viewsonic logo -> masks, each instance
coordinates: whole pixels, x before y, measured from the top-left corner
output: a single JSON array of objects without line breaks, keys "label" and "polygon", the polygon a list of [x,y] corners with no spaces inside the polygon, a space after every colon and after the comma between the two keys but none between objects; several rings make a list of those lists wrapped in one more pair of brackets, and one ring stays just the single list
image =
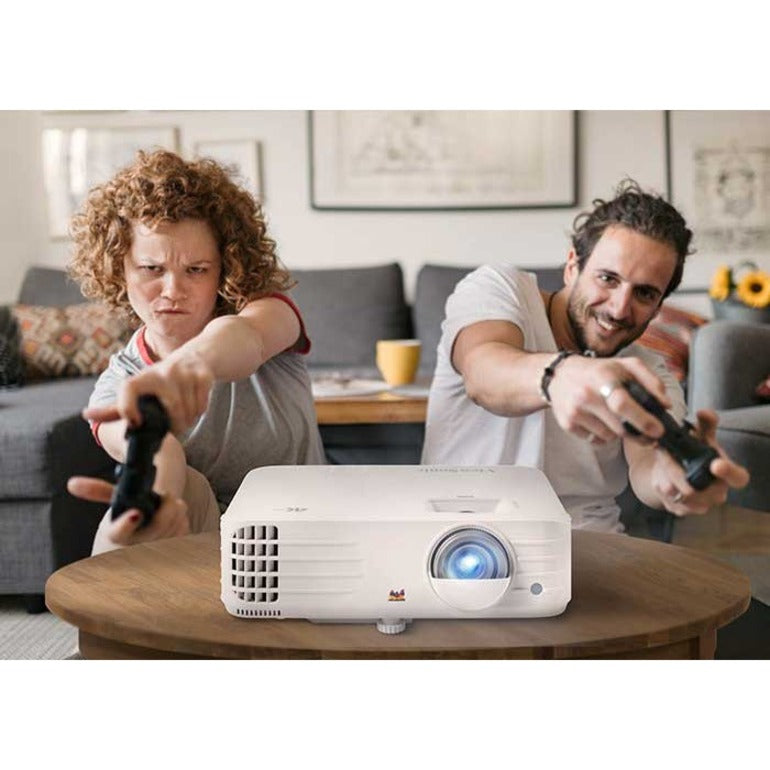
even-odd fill
[{"label": "viewsonic logo", "polygon": [[389,594],[388,601],[401,601],[401,602],[405,601],[405,591],[406,590],[402,589],[398,591],[394,590],[390,590]]},{"label": "viewsonic logo", "polygon": [[416,469],[418,473],[433,474],[495,474],[494,468],[488,467],[471,467],[461,466],[457,467],[447,466],[421,466]]}]

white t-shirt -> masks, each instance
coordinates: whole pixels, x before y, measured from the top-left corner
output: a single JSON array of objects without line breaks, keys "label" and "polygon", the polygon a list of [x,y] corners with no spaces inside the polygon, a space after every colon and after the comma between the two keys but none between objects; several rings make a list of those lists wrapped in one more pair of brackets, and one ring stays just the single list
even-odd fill
[{"label": "white t-shirt", "polygon": [[[596,447],[561,429],[548,408],[520,417],[498,416],[473,403],[466,393],[462,376],[451,365],[451,352],[456,336],[465,327],[484,320],[508,320],[520,328],[524,338],[524,349],[529,352],[558,352],[534,274],[520,271],[512,265],[483,266],[461,280],[447,301],[445,318],[437,351],[437,363],[429,397],[422,463],[444,465],[522,465],[543,469],[572,520],[575,528],[620,532],[619,509],[614,499],[628,484],[628,469],[620,438]],[[631,344],[616,355],[638,357],[664,381],[673,405],[671,412],[679,421],[685,416],[686,408],[681,387],[656,354]]]}]

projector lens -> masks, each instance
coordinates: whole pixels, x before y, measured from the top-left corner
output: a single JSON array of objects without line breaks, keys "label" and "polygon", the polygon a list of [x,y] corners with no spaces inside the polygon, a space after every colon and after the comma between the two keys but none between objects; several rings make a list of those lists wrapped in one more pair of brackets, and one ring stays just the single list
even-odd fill
[{"label": "projector lens", "polygon": [[431,563],[431,573],[433,577],[444,579],[477,580],[507,578],[511,572],[508,555],[501,542],[493,535],[483,530],[470,528],[453,532],[437,545]]}]

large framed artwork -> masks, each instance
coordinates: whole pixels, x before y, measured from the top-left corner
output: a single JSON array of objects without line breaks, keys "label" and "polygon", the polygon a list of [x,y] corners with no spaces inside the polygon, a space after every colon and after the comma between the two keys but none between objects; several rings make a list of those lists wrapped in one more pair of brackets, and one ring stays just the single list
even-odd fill
[{"label": "large framed artwork", "polygon": [[178,134],[175,127],[134,127],[112,128],[97,127],[93,128],[45,128],[42,135],[43,167],[50,237],[56,239],[67,238],[70,220],[90,189],[96,185],[105,182],[118,170],[131,162],[139,149],[150,150],[162,148],[178,152]]},{"label": "large framed artwork", "polygon": [[196,142],[194,146],[195,156],[200,158],[205,157],[211,158],[234,170],[236,175],[236,180],[259,201],[263,200],[263,193],[261,163],[261,146],[259,142],[252,140],[208,140]]},{"label": "large framed artwork", "polygon": [[694,244],[700,254],[717,255],[724,259],[745,252],[766,252],[770,250],[770,111],[668,111],[666,115],[666,137],[668,168],[668,198],[681,212],[694,232]]},{"label": "large framed artwork", "polygon": [[309,113],[311,204],[315,209],[387,209],[391,210],[556,208],[575,206],[577,197],[577,113],[573,111],[315,111]]}]

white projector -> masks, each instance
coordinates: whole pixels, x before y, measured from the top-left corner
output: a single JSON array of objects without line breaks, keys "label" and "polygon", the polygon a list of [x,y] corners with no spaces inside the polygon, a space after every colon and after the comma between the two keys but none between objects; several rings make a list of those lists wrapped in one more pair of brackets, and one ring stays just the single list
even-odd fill
[{"label": "white projector", "polygon": [[543,473],[533,468],[513,467],[389,466],[270,466],[249,471],[221,520],[221,599],[230,614],[247,618],[297,618],[315,621],[374,622],[384,633],[399,633],[413,618],[514,618],[554,616],[564,611],[571,597],[571,520]]}]

